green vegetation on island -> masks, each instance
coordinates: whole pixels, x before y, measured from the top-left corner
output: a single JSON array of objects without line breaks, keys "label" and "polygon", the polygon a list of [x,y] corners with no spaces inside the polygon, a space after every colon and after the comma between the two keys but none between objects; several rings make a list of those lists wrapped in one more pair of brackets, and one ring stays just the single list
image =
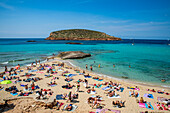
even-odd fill
[{"label": "green vegetation on island", "polygon": [[71,29],[67,30],[62,30],[51,32],[49,37],[45,39],[48,40],[121,40],[121,38],[116,38],[118,37],[111,36],[105,33],[97,31],[82,29]]}]

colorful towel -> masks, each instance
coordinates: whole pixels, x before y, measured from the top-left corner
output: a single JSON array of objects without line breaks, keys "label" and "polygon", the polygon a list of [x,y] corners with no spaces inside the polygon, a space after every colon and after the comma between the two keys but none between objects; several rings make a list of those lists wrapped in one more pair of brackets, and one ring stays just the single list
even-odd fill
[{"label": "colorful towel", "polygon": [[124,88],[122,88],[121,87],[120,92],[123,92]]},{"label": "colorful towel", "polygon": [[[78,106],[74,105],[71,106],[73,107],[72,110],[69,110],[73,112]],[[67,108],[68,104],[64,106],[63,110],[65,110]]]},{"label": "colorful towel", "polygon": [[139,103],[139,107],[144,108],[146,108],[145,103]]},{"label": "colorful towel", "polygon": [[96,91],[91,91],[90,93],[86,93],[89,94],[96,94]]},{"label": "colorful towel", "polygon": [[[156,103],[155,104],[156,108],[159,110],[160,110]],[[162,110],[163,110],[163,109],[162,108]]]},{"label": "colorful towel", "polygon": [[44,73],[46,72],[39,71],[37,72],[35,73]]},{"label": "colorful towel", "polygon": [[119,96],[115,96],[109,97],[108,95],[108,98],[122,98]]},{"label": "colorful towel", "polygon": [[107,86],[103,88],[101,89],[103,90],[105,90],[111,87]]},{"label": "colorful towel", "polygon": [[17,93],[9,93],[14,96],[19,94]]},{"label": "colorful towel", "polygon": [[86,78],[91,78],[93,76],[83,76]]},{"label": "colorful towel", "polygon": [[145,92],[144,97],[154,99],[153,95],[151,94],[146,94]]},{"label": "colorful towel", "polygon": [[148,106],[146,102],[145,105],[148,110],[149,109],[155,110],[154,109],[153,106],[150,104],[152,103],[147,103],[152,107],[150,108]]},{"label": "colorful towel", "polygon": [[95,88],[101,88],[99,87],[103,86],[101,85],[98,87],[97,86],[96,84]]},{"label": "colorful towel", "polygon": [[0,88],[0,91],[4,89],[3,87],[1,90]]},{"label": "colorful towel", "polygon": [[51,87],[58,86],[56,84],[52,85],[50,85]]},{"label": "colorful towel", "polygon": [[96,113],[106,113],[107,111],[111,111],[115,113],[121,113],[121,111],[119,110],[105,109],[96,109]]},{"label": "colorful towel", "polygon": [[63,95],[61,93],[60,95],[56,95],[56,99],[58,100],[62,100],[63,98],[62,97]]}]

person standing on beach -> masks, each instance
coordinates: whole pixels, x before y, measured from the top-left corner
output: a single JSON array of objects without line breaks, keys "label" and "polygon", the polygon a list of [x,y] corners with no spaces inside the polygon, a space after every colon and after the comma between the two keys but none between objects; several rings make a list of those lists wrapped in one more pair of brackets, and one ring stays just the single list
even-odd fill
[{"label": "person standing on beach", "polygon": [[8,72],[7,66],[5,66],[5,72]]},{"label": "person standing on beach", "polygon": [[88,69],[87,63],[86,65],[86,69]]},{"label": "person standing on beach", "polygon": [[78,81],[76,92],[79,92],[80,86],[79,82]]},{"label": "person standing on beach", "polygon": [[67,102],[70,101],[71,102],[72,101],[71,94],[73,92],[70,91],[68,95],[68,98]]},{"label": "person standing on beach", "polygon": [[93,70],[92,64],[90,67],[91,71]]},{"label": "person standing on beach", "polygon": [[87,89],[88,86],[88,80],[86,79],[84,81]]},{"label": "person standing on beach", "polygon": [[39,59],[39,63],[40,65],[40,61]]},{"label": "person standing on beach", "polygon": [[37,64],[37,59],[36,61],[36,66]]}]

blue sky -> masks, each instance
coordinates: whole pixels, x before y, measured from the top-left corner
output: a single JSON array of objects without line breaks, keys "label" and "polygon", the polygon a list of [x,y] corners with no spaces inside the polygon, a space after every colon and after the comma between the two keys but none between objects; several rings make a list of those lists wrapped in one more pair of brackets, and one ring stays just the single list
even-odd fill
[{"label": "blue sky", "polygon": [[170,0],[0,0],[0,38],[45,38],[49,36],[50,32],[58,30],[79,28],[84,29],[88,29],[100,31],[104,32],[110,35],[119,37],[124,38],[145,38],[166,39],[170,39]]}]

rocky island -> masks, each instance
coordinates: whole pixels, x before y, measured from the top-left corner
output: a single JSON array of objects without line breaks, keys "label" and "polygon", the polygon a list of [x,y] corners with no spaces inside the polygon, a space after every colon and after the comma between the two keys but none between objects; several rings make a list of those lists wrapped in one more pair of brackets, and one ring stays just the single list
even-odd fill
[{"label": "rocky island", "polygon": [[111,36],[105,33],[97,31],[82,29],[71,29],[67,30],[63,30],[51,32],[49,37],[48,37],[44,40],[121,40],[121,38],[116,38],[118,37]]}]

